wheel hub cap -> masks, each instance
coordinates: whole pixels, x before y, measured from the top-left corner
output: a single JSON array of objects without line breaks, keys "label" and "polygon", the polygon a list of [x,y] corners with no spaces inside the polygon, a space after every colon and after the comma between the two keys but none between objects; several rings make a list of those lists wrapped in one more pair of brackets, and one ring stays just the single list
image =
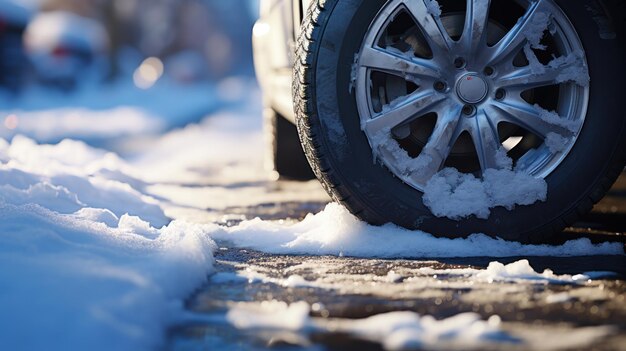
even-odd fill
[{"label": "wheel hub cap", "polygon": [[461,100],[469,104],[475,104],[480,102],[487,96],[488,92],[488,86],[484,79],[477,75],[478,74],[470,73],[461,77],[457,83],[456,90],[458,95]]}]

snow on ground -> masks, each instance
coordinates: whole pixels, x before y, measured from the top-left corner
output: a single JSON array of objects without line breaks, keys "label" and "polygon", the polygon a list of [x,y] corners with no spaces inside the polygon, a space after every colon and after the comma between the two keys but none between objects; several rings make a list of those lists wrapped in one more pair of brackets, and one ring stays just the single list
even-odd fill
[{"label": "snow on ground", "polygon": [[570,241],[560,246],[536,245],[526,245],[492,238],[482,234],[475,234],[465,239],[461,238],[453,239],[437,238],[425,232],[407,230],[391,224],[380,227],[371,226],[359,220],[338,204],[331,203],[320,213],[306,217],[302,222],[293,224],[264,221],[257,219],[245,221],[234,227],[215,232],[211,236],[217,240],[224,240],[238,247],[244,247],[271,253],[286,254],[333,255],[364,257],[393,258],[395,257],[416,258],[468,257],[553,256],[600,255],[623,254],[623,249],[619,243],[605,243],[594,245],[587,239]]},{"label": "snow on ground", "polygon": [[[155,135],[169,129],[200,120],[204,116],[229,101],[222,98],[216,98],[221,87],[204,83],[181,85],[165,78],[148,90],[137,88],[128,81],[122,80],[103,85],[91,85],[75,91],[68,92],[42,87],[31,87],[21,95],[0,94],[0,118],[0,137],[9,139],[16,135],[24,135],[43,142],[57,142],[65,138],[71,138],[90,141],[101,141],[133,136]],[[243,80],[234,79],[223,84],[237,85],[249,85]],[[244,89],[235,87],[231,103],[241,98],[241,93],[237,93],[237,89]]]},{"label": "snow on ground", "polygon": [[[165,217],[156,200],[140,193],[127,183],[108,179],[102,174],[119,171],[126,165],[113,154],[91,148],[80,142],[66,140],[57,145],[40,145],[24,137],[15,137],[11,144],[0,141],[0,243],[0,285],[3,320],[0,330],[0,349],[113,349],[140,350],[160,346],[163,341],[163,328],[168,323],[170,309],[179,305],[188,294],[205,281],[212,268],[214,245],[203,227],[178,221],[171,222]],[[37,337],[33,337],[32,330],[37,330]]]},{"label": "snow on ground", "polygon": [[[111,349],[142,350],[160,346],[167,326],[182,306],[180,302],[205,282],[212,269],[214,240],[273,253],[346,255],[366,257],[427,257],[544,255],[559,256],[605,254],[623,254],[620,244],[592,244],[587,240],[577,240],[558,247],[520,245],[476,234],[466,239],[438,239],[427,233],[406,230],[392,225],[373,227],[361,222],[337,204],[331,204],[323,211],[300,222],[250,220],[229,228],[211,224],[187,223],[180,218],[170,221],[183,208],[201,213],[229,202],[227,188],[246,204],[254,203],[247,196],[264,200],[258,189],[268,185],[263,170],[258,96],[254,92],[250,103],[232,113],[222,113],[160,137],[140,138],[138,144],[122,143],[121,150],[134,156],[124,159],[112,152],[91,147],[80,141],[66,140],[54,145],[45,145],[24,136],[13,134],[27,131],[2,129],[9,141],[0,138],[0,287],[0,308],[4,316],[0,330],[0,349]],[[33,95],[29,110],[45,114],[51,101],[38,106]],[[60,129],[57,135],[31,134],[44,140],[59,137],[66,132]],[[293,193],[283,196],[296,200],[302,190],[292,189]],[[466,325],[483,327],[485,322],[476,320]],[[84,103],[90,111],[98,110],[97,104]],[[89,140],[92,134],[77,132],[80,137]],[[304,282],[294,277],[290,283],[295,286]],[[203,201],[191,200],[194,196],[206,196]],[[103,113],[103,125],[109,118]],[[53,131],[48,124],[43,130]],[[177,198],[179,190],[186,194]],[[159,118],[167,125],[167,118]]]},{"label": "snow on ground", "polygon": [[560,330],[553,327],[527,327],[524,331],[515,330],[507,331],[499,316],[494,315],[484,321],[477,313],[463,313],[444,319],[438,320],[429,315],[423,316],[411,311],[399,311],[379,314],[360,319],[330,318],[311,317],[311,312],[319,307],[302,301],[289,304],[281,301],[270,300],[261,302],[234,302],[225,315],[186,315],[187,322],[208,323],[227,323],[241,330],[253,330],[275,342],[285,336],[291,344],[309,345],[308,336],[312,334],[327,333],[346,334],[358,339],[379,343],[387,350],[437,349],[454,350],[476,350],[510,348],[515,349],[558,350],[584,347],[592,344],[596,340],[614,333],[614,329],[610,327],[592,327]]},{"label": "snow on ground", "polygon": [[171,318],[171,309],[180,307],[184,298],[206,280],[206,276],[212,271],[212,257],[213,243],[200,229],[192,225],[175,222],[158,230],[143,231],[149,226],[138,219],[120,219],[117,225],[107,226],[106,220],[114,222],[115,216],[105,210],[92,209],[71,214],[62,214],[35,204],[17,205],[0,202],[0,265],[0,288],[2,295],[0,306],[3,315],[0,332],[0,347],[9,350],[144,350],[161,346],[164,340],[163,330]]}]

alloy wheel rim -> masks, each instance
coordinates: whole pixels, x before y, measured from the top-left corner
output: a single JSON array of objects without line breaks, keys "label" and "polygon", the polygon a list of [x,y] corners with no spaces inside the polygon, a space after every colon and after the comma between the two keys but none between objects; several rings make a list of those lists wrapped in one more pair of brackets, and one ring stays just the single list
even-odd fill
[{"label": "alloy wheel rim", "polygon": [[448,9],[432,0],[391,0],[381,10],[370,25],[360,51],[355,58],[352,78],[361,125],[375,157],[404,182],[421,191],[432,176],[445,167],[452,167],[479,176],[488,169],[508,168],[545,178],[561,164],[573,147],[583,127],[589,98],[589,79],[583,46],[573,26],[561,9],[551,0],[519,0],[515,2],[519,17],[497,8],[490,0],[468,0],[463,8]]}]

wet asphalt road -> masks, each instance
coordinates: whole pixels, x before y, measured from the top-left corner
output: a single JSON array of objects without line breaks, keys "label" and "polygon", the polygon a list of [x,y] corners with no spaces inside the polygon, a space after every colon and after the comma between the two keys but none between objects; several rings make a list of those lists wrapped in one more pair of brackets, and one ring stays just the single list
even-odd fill
[{"label": "wet asphalt road", "polygon": [[[343,257],[287,256],[265,254],[248,250],[229,248],[227,243],[218,243],[221,247],[216,254],[217,274],[185,304],[191,314],[201,316],[223,315],[233,303],[244,301],[261,301],[276,300],[288,302],[306,301],[314,307],[311,312],[312,317],[327,318],[362,318],[390,311],[411,311],[441,319],[463,312],[476,312],[485,320],[495,314],[502,318],[502,329],[529,335],[532,340],[549,339],[550,335],[565,336],[575,328],[610,325],[615,328],[611,334],[588,345],[583,343],[566,349],[585,350],[626,350],[626,256],[571,257],[567,258],[526,257],[537,272],[549,267],[557,274],[575,274],[591,271],[610,271],[618,274],[581,284],[562,285],[500,282],[475,282],[464,276],[441,274],[444,269],[469,268],[485,268],[493,259],[488,257],[445,259],[435,261],[362,259]],[[341,333],[317,333],[309,334],[260,331],[243,331],[221,322],[186,321],[172,328],[167,348],[173,350],[288,350],[299,349],[322,350],[380,350],[381,344],[360,340]],[[614,241],[626,243],[626,176],[622,176],[605,199],[575,225],[561,233],[561,241],[585,236],[595,242]],[[266,219],[300,218],[310,212],[316,212],[324,207],[324,202],[288,202],[248,207],[232,207],[223,212],[242,214],[249,218],[257,216]],[[283,283],[294,273],[315,284],[311,286],[289,286]],[[498,346],[494,349],[536,349],[542,343]],[[439,271],[440,275],[426,275],[419,269],[426,267]],[[383,279],[391,270],[400,276],[393,280]],[[222,279],[237,274],[250,279]],[[514,262],[521,258],[497,259],[503,263]],[[280,191],[280,182],[270,191]]]}]

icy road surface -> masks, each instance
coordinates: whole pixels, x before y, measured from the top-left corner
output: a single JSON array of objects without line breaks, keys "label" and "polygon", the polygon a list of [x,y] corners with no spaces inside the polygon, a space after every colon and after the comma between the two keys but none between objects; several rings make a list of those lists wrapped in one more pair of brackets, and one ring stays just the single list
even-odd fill
[{"label": "icy road surface", "polygon": [[[88,99],[84,106],[65,108],[31,97],[20,110],[2,111],[6,117],[0,147],[0,350],[92,350],[303,349],[481,349],[619,349],[626,345],[625,260],[623,248],[626,205],[623,179],[590,216],[563,234],[560,246],[517,245],[477,234],[465,239],[438,239],[427,233],[406,230],[390,225],[375,228],[357,220],[342,207],[331,203],[317,182],[271,182],[262,166],[261,108],[255,88],[231,80],[229,100],[203,101],[201,91],[185,96],[160,96],[156,90],[141,99],[158,102],[150,108],[101,106]],[[176,129],[177,123],[160,115],[161,106],[178,99],[185,102],[184,114],[210,113],[201,121]],[[114,136],[107,134],[129,120],[132,128]],[[56,141],[62,134],[92,143],[98,149],[76,140]],[[53,130],[45,125],[56,118],[66,121]]]}]

